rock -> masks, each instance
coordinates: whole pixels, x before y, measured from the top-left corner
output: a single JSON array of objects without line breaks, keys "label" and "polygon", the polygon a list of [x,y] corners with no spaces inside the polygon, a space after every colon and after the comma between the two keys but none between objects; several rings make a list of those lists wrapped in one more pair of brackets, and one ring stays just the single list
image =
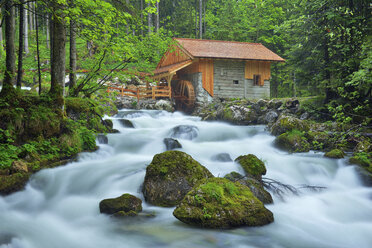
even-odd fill
[{"label": "rock", "polygon": [[266,175],[266,168],[263,162],[254,155],[253,154],[249,154],[247,155],[239,156],[239,157],[235,159],[235,162],[239,163],[242,167],[247,175],[256,179],[261,180],[262,180],[262,175]]},{"label": "rock", "polygon": [[0,175],[0,195],[7,195],[12,193],[18,191],[22,190],[25,186],[30,176],[30,173],[13,173],[15,174],[7,175]]},{"label": "rock", "polygon": [[[233,105],[224,109],[223,108],[223,112],[218,114],[222,120],[235,124],[239,125],[243,125],[252,124],[257,122],[257,116],[256,112],[252,109],[243,106],[237,105]],[[260,105],[255,104],[258,106]]]},{"label": "rock", "polygon": [[195,139],[198,135],[199,130],[196,126],[188,125],[181,125],[174,127],[171,131],[170,136],[173,138],[177,138],[191,140]]},{"label": "rock", "polygon": [[274,144],[280,149],[291,152],[308,152],[310,149],[310,145],[307,141],[302,132],[297,130],[292,130],[292,131],[284,133],[275,138]]},{"label": "rock", "polygon": [[267,105],[269,109],[273,109],[277,110],[278,109],[282,106],[283,102],[278,100],[270,100]]},{"label": "rock", "polygon": [[203,166],[186,153],[178,151],[166,151],[166,152],[155,155],[150,165],[146,169],[146,174],[143,187],[143,193],[146,201],[154,205],[168,207],[177,205],[190,190],[194,186],[202,179],[214,177],[204,166]]},{"label": "rock", "polygon": [[253,178],[248,178],[236,172],[232,172],[228,174],[223,177],[233,182],[237,182],[248,187],[251,190],[255,197],[256,197],[262,202],[265,204],[269,204],[273,203],[273,200],[271,194],[267,191],[266,191],[262,182],[257,180]]},{"label": "rock", "polygon": [[259,123],[262,124],[267,124],[272,123],[276,121],[278,117],[278,115],[276,111],[270,110],[272,111],[267,112],[263,117],[261,122]]},{"label": "rock", "polygon": [[337,159],[344,158],[345,154],[342,150],[338,149],[334,149],[326,153],[325,154],[324,156],[329,158],[333,158]]},{"label": "rock", "polygon": [[176,208],[173,213],[175,217],[184,223],[206,228],[229,228],[243,226],[262,226],[270,223],[274,220],[272,212],[265,208],[262,202],[257,199],[249,189],[249,188],[239,183],[235,183],[223,178],[212,178],[204,180],[190,191]]},{"label": "rock", "polygon": [[272,134],[276,136],[292,130],[296,129],[300,131],[308,131],[309,129],[309,125],[304,121],[292,116],[285,115],[281,115],[277,120],[271,127],[270,130]]},{"label": "rock", "polygon": [[228,162],[233,161],[228,153],[221,153],[217,154],[213,156],[212,156],[211,160],[215,161],[224,162]]},{"label": "rock", "polygon": [[118,120],[120,124],[124,127],[129,128],[134,128],[134,126],[132,122],[130,120],[126,119],[120,119]]},{"label": "rock", "polygon": [[287,109],[298,109],[300,104],[298,100],[296,99],[292,100],[288,100],[285,105]]},{"label": "rock", "polygon": [[304,112],[302,115],[301,113],[300,120],[305,120],[309,118],[309,113],[307,112]]},{"label": "rock", "polygon": [[228,179],[230,181],[235,182],[241,179],[243,179],[247,177],[242,175],[239,173],[234,171],[230,173],[225,175],[224,178]]},{"label": "rock", "polygon": [[28,167],[26,163],[24,161],[20,160],[17,160],[12,162],[10,170],[11,174],[16,173],[28,173]]},{"label": "rock", "polygon": [[107,120],[103,120],[102,123],[102,124],[108,128],[110,130],[114,129],[113,128],[113,123],[111,119],[105,119]]},{"label": "rock", "polygon": [[182,148],[182,146],[179,142],[178,140],[171,138],[164,138],[164,140],[163,141],[166,146],[166,149],[167,151],[172,150],[179,148]]},{"label": "rock", "polygon": [[160,110],[164,110],[170,112],[174,112],[175,109],[172,103],[172,102],[165,100],[161,100],[157,101],[155,105],[155,109]]},{"label": "rock", "polygon": [[354,152],[358,153],[361,152],[367,152],[371,151],[372,147],[372,145],[368,139],[363,139],[362,141],[358,142],[354,149]]},{"label": "rock", "polygon": [[[126,214],[132,215],[133,213],[137,213],[142,211],[142,200],[132,195],[128,194],[124,194],[121,196],[116,198],[106,199],[102,200],[99,204],[100,211],[101,213],[112,214],[123,215],[124,212]],[[123,213],[119,213],[119,212],[123,212]]]},{"label": "rock", "polygon": [[108,137],[106,135],[102,134],[98,134],[97,137],[98,143],[101,144],[108,144]]},{"label": "rock", "polygon": [[257,104],[261,107],[266,107],[268,103],[267,101],[263,99],[259,99],[257,102]]}]

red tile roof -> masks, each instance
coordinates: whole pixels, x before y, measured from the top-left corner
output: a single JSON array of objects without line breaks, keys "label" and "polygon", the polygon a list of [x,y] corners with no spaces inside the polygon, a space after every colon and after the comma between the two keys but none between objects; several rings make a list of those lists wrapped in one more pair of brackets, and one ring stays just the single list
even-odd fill
[{"label": "red tile roof", "polygon": [[254,60],[275,61],[284,62],[285,60],[261,44],[259,43],[251,43],[241,42],[225,41],[207,40],[203,40],[180,38],[174,38],[178,43],[194,57],[207,58],[235,59],[250,60]]}]

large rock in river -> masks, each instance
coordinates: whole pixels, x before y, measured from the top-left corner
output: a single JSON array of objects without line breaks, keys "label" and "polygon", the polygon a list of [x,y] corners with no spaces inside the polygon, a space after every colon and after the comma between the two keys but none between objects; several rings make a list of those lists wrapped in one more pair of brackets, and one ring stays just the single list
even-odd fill
[{"label": "large rock in river", "polygon": [[142,200],[132,195],[128,194],[123,194],[122,196],[115,198],[105,199],[101,201],[99,205],[100,211],[102,213],[110,214],[114,214],[119,216],[132,215],[137,215],[135,214],[141,211],[142,211]]},{"label": "large rock in river", "polygon": [[281,115],[277,120],[270,128],[271,133],[276,136],[292,130],[295,129],[301,131],[309,131],[309,126],[307,122],[303,120],[301,120],[295,117],[287,115]]},{"label": "large rock in river", "polygon": [[270,193],[267,191],[265,189],[262,181],[256,180],[256,179],[244,176],[236,172],[232,172],[228,174],[223,177],[233,182],[237,182],[248,187],[251,191],[255,197],[256,197],[262,202],[265,204],[269,204],[273,203],[273,199]]},{"label": "large rock in river", "polygon": [[310,145],[307,140],[304,136],[303,132],[295,129],[288,132],[282,134],[277,137],[274,141],[275,146],[276,146],[280,149],[291,152],[308,152],[310,149]]},{"label": "large rock in river", "polygon": [[202,179],[214,177],[204,166],[203,166],[186,153],[178,151],[165,151],[167,152],[155,155],[151,163],[147,168],[143,188],[144,197],[146,201],[154,205],[161,206],[176,206],[191,189],[195,185]]},{"label": "large rock in river", "polygon": [[262,180],[262,176],[266,174],[266,168],[263,162],[254,155],[253,154],[250,154],[246,155],[240,156],[234,160],[241,165],[247,176],[254,178],[258,180]]},{"label": "large rock in river", "polygon": [[170,135],[172,138],[176,138],[192,140],[196,138],[198,135],[199,130],[196,126],[190,125],[181,125],[174,127],[171,131]]},{"label": "large rock in river", "polygon": [[203,181],[188,193],[174,211],[173,215],[182,222],[192,225],[209,228],[229,228],[243,226],[262,226],[270,223],[274,220],[272,212],[265,208],[262,202],[257,199],[249,189],[249,188],[239,183],[235,183],[223,178],[211,178]]}]

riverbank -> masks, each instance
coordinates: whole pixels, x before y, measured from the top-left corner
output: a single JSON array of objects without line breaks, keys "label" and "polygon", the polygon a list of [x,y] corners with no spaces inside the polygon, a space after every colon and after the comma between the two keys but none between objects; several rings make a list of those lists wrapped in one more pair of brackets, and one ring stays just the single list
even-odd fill
[{"label": "riverbank", "polygon": [[25,95],[8,102],[1,100],[0,105],[0,139],[1,143],[0,148],[0,194],[5,195],[23,189],[30,176],[41,169],[50,168],[62,165],[74,160],[78,154],[84,151],[94,151],[97,149],[96,142],[96,135],[99,133],[106,133],[113,132],[113,125],[111,121],[102,119],[104,115],[114,115],[117,111],[116,107],[103,97],[98,97],[95,99],[65,98],[65,110],[58,109],[52,99],[47,96],[35,96]]}]

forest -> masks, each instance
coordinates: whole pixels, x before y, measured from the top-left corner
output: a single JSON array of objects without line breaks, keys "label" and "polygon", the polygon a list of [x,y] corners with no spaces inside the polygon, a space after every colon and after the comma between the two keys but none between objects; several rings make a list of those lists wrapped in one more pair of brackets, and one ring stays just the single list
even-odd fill
[{"label": "forest", "polygon": [[[372,226],[372,2],[364,0],[0,0],[0,247],[25,247],[29,248],[58,247],[246,247],[370,247]],[[192,44],[213,44],[244,44],[245,50],[253,46],[277,57],[273,59],[191,56]],[[161,64],[167,57],[189,55],[189,60]],[[226,80],[218,91],[213,88],[214,74]],[[244,82],[229,77],[238,66]],[[140,98],[140,87],[150,91],[145,100]],[[243,97],[230,96],[230,92],[244,91]],[[253,71],[263,65],[262,77]],[[156,91],[161,88],[167,92],[155,97]],[[254,99],[257,88],[265,93]],[[253,93],[247,98],[247,83]],[[180,98],[187,107],[179,109]],[[201,89],[206,94],[202,96],[195,93]],[[124,98],[124,90],[133,94]]]},{"label": "forest", "polygon": [[[14,74],[12,84],[22,85],[46,84],[45,89],[59,83],[51,80],[53,69],[53,55],[59,58],[57,69],[63,71],[63,66],[71,72],[71,85],[69,91],[71,95],[88,95],[101,87],[105,79],[112,78],[117,70],[127,68],[126,72],[152,72],[173,37],[227,40],[261,43],[284,58],[287,62],[274,65],[271,86],[271,97],[292,97],[325,95],[329,111],[340,119],[360,114],[370,107],[368,100],[371,94],[370,80],[371,42],[371,7],[369,1],[327,1],[323,0],[315,1],[258,1],[224,1],[212,0],[188,1],[123,1],[119,0],[107,1],[7,1],[3,0],[1,4],[2,10],[1,34],[0,39],[4,48],[7,41],[13,47],[12,58],[14,66],[10,71],[16,71],[15,64],[21,73]],[[75,74],[80,71],[90,71],[89,76],[76,82]],[[5,71],[5,48],[0,50],[2,71]],[[57,47],[66,47],[53,53],[54,41]],[[103,78],[102,84],[91,83],[98,78]],[[55,37],[53,31],[53,23],[57,24]],[[116,73],[120,77],[125,77],[125,73]],[[13,11],[14,15],[6,15]],[[41,70],[39,77],[37,68]],[[7,24],[10,30],[6,31]]]}]

